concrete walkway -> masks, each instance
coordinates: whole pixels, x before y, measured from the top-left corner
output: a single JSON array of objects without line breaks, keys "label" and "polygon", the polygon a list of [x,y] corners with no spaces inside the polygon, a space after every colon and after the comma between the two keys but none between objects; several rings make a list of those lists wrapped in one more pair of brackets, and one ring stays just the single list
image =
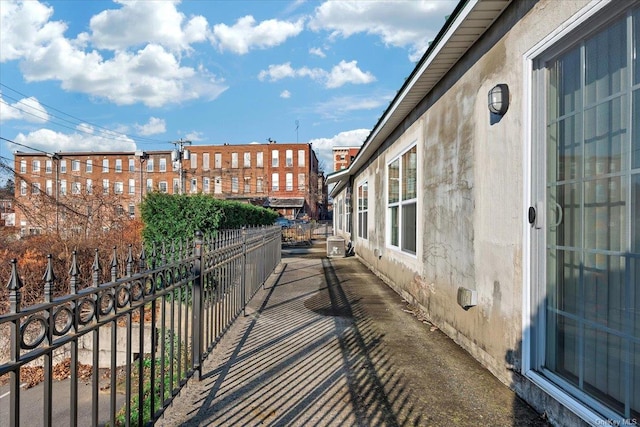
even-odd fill
[{"label": "concrete walkway", "polygon": [[203,380],[192,379],[156,424],[162,426],[256,426],[260,425],[283,426],[539,426],[547,425],[537,414],[444,334],[422,321],[408,309],[407,304],[355,258],[326,258],[322,242],[312,248],[283,250],[283,259],[277,275],[254,297],[245,317],[238,319],[203,365]]}]

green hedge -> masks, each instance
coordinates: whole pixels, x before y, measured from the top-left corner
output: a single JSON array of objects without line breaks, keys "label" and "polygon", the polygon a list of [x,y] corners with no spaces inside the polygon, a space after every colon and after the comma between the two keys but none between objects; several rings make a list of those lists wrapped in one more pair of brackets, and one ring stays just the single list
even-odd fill
[{"label": "green hedge", "polygon": [[240,202],[221,200],[204,194],[182,195],[174,195],[155,192],[146,195],[141,207],[141,214],[144,225],[143,236],[145,242],[177,241],[187,236],[192,237],[197,229],[209,234],[220,229],[234,229],[249,226],[272,225],[278,216],[277,212],[264,208]]}]

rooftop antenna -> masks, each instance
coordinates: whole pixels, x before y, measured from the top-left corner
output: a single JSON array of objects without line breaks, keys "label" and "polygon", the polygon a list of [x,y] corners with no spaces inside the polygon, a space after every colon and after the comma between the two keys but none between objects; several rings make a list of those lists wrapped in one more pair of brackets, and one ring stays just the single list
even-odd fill
[{"label": "rooftop antenna", "polygon": [[297,120],[295,120],[296,130],[296,143],[300,142],[298,140],[299,121]]}]

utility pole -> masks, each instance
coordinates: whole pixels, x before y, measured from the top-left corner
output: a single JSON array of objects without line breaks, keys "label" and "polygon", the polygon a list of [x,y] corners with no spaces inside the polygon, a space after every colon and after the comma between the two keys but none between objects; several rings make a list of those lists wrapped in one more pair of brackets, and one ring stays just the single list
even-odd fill
[{"label": "utility pole", "polygon": [[184,140],[181,138],[180,140],[171,142],[176,146],[176,150],[172,151],[172,162],[178,162],[179,183],[180,187],[179,190],[179,194],[184,194],[185,190],[182,162],[183,159],[188,160],[190,159],[189,151],[184,149],[184,145],[190,145],[193,143],[189,140]]},{"label": "utility pole", "polygon": [[60,184],[59,179],[59,161],[62,157],[56,153],[46,153],[47,156],[52,159],[56,166],[55,189],[55,215],[56,231],[56,235],[59,235],[59,188]]}]

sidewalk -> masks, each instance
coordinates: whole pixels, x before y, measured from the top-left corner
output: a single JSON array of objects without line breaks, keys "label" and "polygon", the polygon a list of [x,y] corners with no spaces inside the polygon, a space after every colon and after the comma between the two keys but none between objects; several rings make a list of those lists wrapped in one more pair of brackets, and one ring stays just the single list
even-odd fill
[{"label": "sidewalk", "polygon": [[444,334],[424,323],[408,310],[406,303],[355,258],[326,258],[323,240],[312,248],[283,250],[282,264],[264,291],[260,291],[252,301],[245,317],[239,318],[204,363],[202,382],[193,377],[156,425],[161,426],[252,426],[261,425],[284,426],[542,426],[547,425],[537,414]]}]

